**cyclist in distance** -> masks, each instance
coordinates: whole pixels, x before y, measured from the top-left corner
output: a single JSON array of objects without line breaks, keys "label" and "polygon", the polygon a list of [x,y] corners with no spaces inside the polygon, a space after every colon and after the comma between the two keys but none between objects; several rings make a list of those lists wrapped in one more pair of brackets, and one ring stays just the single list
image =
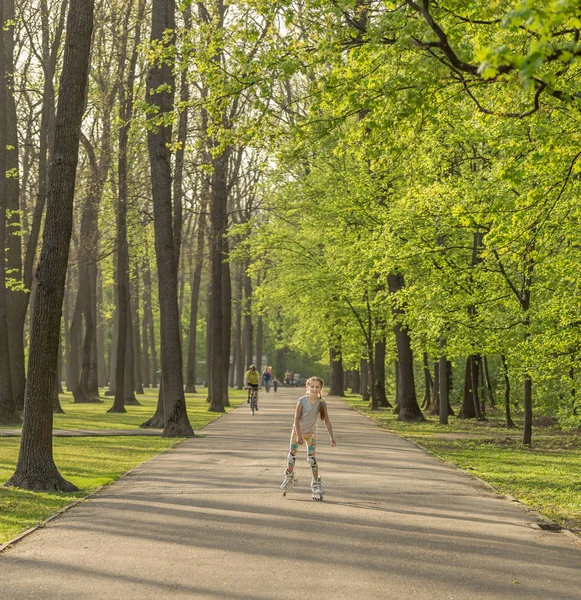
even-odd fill
[{"label": "cyclist in distance", "polygon": [[258,410],[257,400],[258,398],[258,392],[260,380],[260,375],[257,370],[255,365],[253,363],[245,374],[244,381],[244,385],[248,390],[248,394],[247,403],[250,403],[250,394],[253,388],[256,392],[256,402],[255,409]]}]

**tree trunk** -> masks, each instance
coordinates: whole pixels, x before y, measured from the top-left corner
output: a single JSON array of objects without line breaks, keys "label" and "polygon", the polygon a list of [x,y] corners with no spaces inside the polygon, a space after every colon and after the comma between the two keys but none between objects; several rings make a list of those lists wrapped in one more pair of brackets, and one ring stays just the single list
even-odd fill
[{"label": "tree trunk", "polygon": [[141,354],[140,318],[140,311],[139,294],[140,290],[138,269],[136,267],[135,274],[134,283],[132,287],[130,295],[131,301],[132,326],[133,332],[133,350],[134,378],[135,392],[138,394],[144,394],[142,375]]},{"label": "tree trunk", "polygon": [[[135,381],[134,345],[133,326],[133,317],[131,309],[131,303],[130,294],[129,295],[127,309],[127,328],[126,351],[124,387],[125,400],[125,405],[140,405],[140,404],[135,395],[136,386]],[[131,289],[127,281],[127,290]]]},{"label": "tree trunk", "polygon": [[367,360],[363,359],[360,359],[360,377],[361,385],[360,383],[362,400],[365,401],[369,401],[371,397],[370,391],[369,378],[369,369]]},{"label": "tree trunk", "polygon": [[99,270],[97,280],[96,302],[97,304],[96,310],[97,320],[97,352],[98,358],[97,362],[98,370],[98,386],[102,388],[106,387],[109,382],[106,365],[107,365],[105,351],[105,324],[102,317],[103,297],[101,272]]},{"label": "tree trunk", "polygon": [[432,406],[428,414],[433,416],[439,414],[440,404],[440,370],[439,361],[434,362],[434,372],[433,393],[433,397]]},{"label": "tree trunk", "polygon": [[151,357],[151,377],[152,387],[156,388],[158,385],[158,379],[157,374],[158,370],[154,323],[152,305],[152,295],[151,293],[152,287],[150,267],[147,259],[144,264],[143,278],[144,284],[144,317],[147,321],[148,335],[148,340],[150,345]]},{"label": "tree trunk", "polygon": [[335,347],[331,347],[329,351],[330,355],[330,388],[329,395],[334,396],[345,397],[344,384],[344,378],[342,356],[340,339],[335,343]]},{"label": "tree trunk", "polygon": [[[7,92],[4,54],[0,45],[0,424],[5,425],[11,425],[20,423],[19,413],[12,390],[10,351],[8,327],[6,274],[7,220],[7,190],[6,169],[7,165],[6,156],[7,137],[6,132],[6,115],[4,110]],[[0,22],[4,24],[3,11],[4,7],[0,6]],[[3,42],[4,31],[0,31],[0,44]]]},{"label": "tree trunk", "polygon": [[205,239],[206,223],[206,214],[209,192],[209,181],[208,177],[204,175],[204,180],[202,184],[202,199],[200,207],[200,213],[197,226],[197,244],[194,271],[191,286],[190,323],[188,341],[188,356],[186,380],[186,392],[192,393],[196,393],[196,371],[197,349],[197,332],[198,312],[201,278],[204,262]]},{"label": "tree trunk", "polygon": [[426,410],[429,414],[433,407],[433,400],[432,402],[433,394],[433,383],[430,371],[428,352],[424,352],[423,355],[424,388],[424,398],[421,406],[422,410]]},{"label": "tree trunk", "polygon": [[397,358],[394,361],[395,391],[395,401],[394,414],[399,414],[401,407],[401,381],[399,365]]},{"label": "tree trunk", "polygon": [[[396,338],[396,342],[400,377],[401,393],[401,406],[398,416],[398,420],[409,421],[421,421],[425,420],[417,401],[415,387],[414,374],[413,355],[411,347],[411,342],[407,328],[400,322],[403,315],[403,308],[394,305],[392,309],[395,320],[394,330]],[[403,289],[404,285],[403,275],[399,274],[391,273],[388,276],[388,285],[390,294],[394,294]]]},{"label": "tree trunk", "polygon": [[[2,180],[2,204],[9,213],[4,215],[6,229],[4,243],[7,250],[5,267],[10,274],[10,278],[23,283],[23,272],[21,238],[22,227],[19,197],[20,193],[19,175],[19,152],[18,123],[14,93],[14,26],[16,21],[14,0],[5,0],[3,19],[4,29],[1,36],[3,53],[0,74],[2,88],[2,98],[0,105],[3,119],[1,136],[3,141],[1,145],[3,155]],[[25,382],[24,327],[28,303],[28,293],[22,289],[10,289],[6,289],[5,306],[7,318],[6,326],[8,340],[10,377],[13,401],[18,410],[22,410],[24,402]],[[6,178],[6,173],[12,174]]]},{"label": "tree trunk", "polygon": [[[119,413],[125,413],[125,387],[127,348],[128,308],[127,274],[128,266],[127,235],[127,156],[128,132],[128,124],[124,124],[120,127],[119,136],[119,162],[117,217],[116,221],[117,229],[116,298],[117,302],[115,319],[117,328],[115,360],[115,366],[114,373],[115,377],[114,402],[108,412]],[[121,99],[123,107],[125,101],[123,92]]]},{"label": "tree trunk", "polygon": [[224,332],[225,322],[223,294],[224,238],[227,228],[227,178],[228,150],[213,159],[213,168],[211,190],[210,218],[211,226],[210,252],[211,258],[211,298],[209,306],[211,330],[209,331],[210,339],[210,351],[208,379],[210,411],[219,412],[224,412],[225,400],[223,382],[227,375],[229,348],[224,348]]},{"label": "tree trunk", "polygon": [[242,312],[243,292],[242,269],[240,265],[236,265],[235,287],[236,295],[235,299],[234,326],[234,340],[233,349],[235,369],[234,378],[234,387],[242,390],[244,382],[244,358],[242,338]]},{"label": "tree trunk", "polygon": [[252,311],[251,297],[252,295],[252,282],[250,277],[247,272],[249,265],[248,261],[245,265],[243,277],[244,277],[244,301],[243,318],[244,322],[243,333],[243,343],[245,359],[244,362],[243,369],[244,373],[253,362],[253,334]]},{"label": "tree trunk", "polygon": [[448,362],[444,352],[445,346],[445,340],[442,336],[439,342],[441,355],[439,362],[439,420],[440,424],[444,425],[448,424],[449,407],[448,370]]},{"label": "tree trunk", "polygon": [[463,402],[459,417],[463,419],[468,419],[475,418],[483,421],[478,394],[479,357],[476,355],[471,355],[467,360],[466,365]]},{"label": "tree trunk", "polygon": [[[118,320],[118,312],[115,308],[112,325],[111,340],[109,356],[109,390],[105,392],[105,396],[115,396],[116,378],[117,350],[117,341],[119,333]],[[117,299],[117,286],[114,284],[114,304],[116,308],[118,304]]]},{"label": "tree trunk", "polygon": [[263,320],[262,315],[258,314],[256,321],[256,368],[258,373],[261,374],[263,370],[262,360],[263,352]]},{"label": "tree trunk", "polygon": [[149,354],[149,346],[148,323],[146,306],[145,293],[144,291],[143,298],[143,312],[141,325],[142,329],[142,379],[144,384],[148,389],[151,385],[151,376]]},{"label": "tree trunk", "polygon": [[62,478],[55,465],[52,453],[52,427],[54,391],[57,368],[61,316],[69,248],[73,222],[73,203],[81,123],[85,105],[93,19],[93,0],[71,0],[67,23],[67,31],[61,79],[54,148],[44,232],[44,241],[36,276],[37,284],[32,325],[20,452],[15,472],[6,484],[31,490],[46,491],[77,491],[76,487]]},{"label": "tree trunk", "polygon": [[[180,324],[177,293],[177,265],[172,217],[171,159],[169,145],[171,141],[171,126],[158,126],[154,129],[149,129],[147,137],[150,162],[154,218],[155,246],[157,263],[160,316],[161,356],[164,406],[164,437],[190,437],[194,435],[187,415],[184,392]],[[153,61],[149,69],[146,101],[160,114],[170,114],[173,109],[173,92],[174,86],[173,65],[165,63],[159,64]],[[175,30],[175,2],[171,0],[152,0],[152,15],[151,42],[164,46],[174,43],[173,37],[166,34]]]},{"label": "tree trunk", "polygon": [[486,356],[482,356],[482,364],[483,378],[485,382],[487,391],[489,398],[491,407],[494,408],[495,406],[495,401],[491,382],[490,377],[488,366],[488,360]]},{"label": "tree trunk", "polygon": [[374,371],[375,375],[375,389],[379,407],[386,408],[391,408],[392,406],[388,400],[386,394],[385,385],[386,373],[385,369],[386,351],[386,343],[385,338],[375,343],[375,351],[374,355],[375,359],[375,367]]},{"label": "tree trunk", "polygon": [[[226,408],[230,406],[228,395],[228,381],[230,365],[231,347],[232,313],[232,294],[231,283],[230,264],[226,259],[222,266],[222,287],[223,319],[223,348],[225,364],[226,368],[222,382],[222,392],[223,404]],[[224,257],[226,258],[228,254],[228,241],[225,237],[223,240],[224,250]]]},{"label": "tree trunk", "polygon": [[351,393],[354,394],[361,394],[361,382],[360,371],[355,369],[352,373],[351,388]]}]

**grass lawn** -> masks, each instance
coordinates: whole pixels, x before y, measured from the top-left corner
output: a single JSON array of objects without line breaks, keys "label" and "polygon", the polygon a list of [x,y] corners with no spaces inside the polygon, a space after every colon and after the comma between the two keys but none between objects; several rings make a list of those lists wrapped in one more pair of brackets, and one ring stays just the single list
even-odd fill
[{"label": "grass lawn", "polygon": [[[437,417],[428,417],[425,423],[405,423],[397,420],[391,409],[371,412],[368,402],[363,402],[360,396],[347,396],[346,400],[352,407],[371,417],[385,427],[416,442],[438,457],[468,471],[494,486],[501,493],[512,496],[524,504],[577,533],[581,532],[581,435],[563,432],[555,428],[534,428],[532,449],[521,444],[522,428],[512,429],[505,428],[503,414],[494,412],[488,415],[488,422],[465,421],[451,416],[449,425],[439,425]],[[512,417],[518,425],[519,420],[517,415]],[[454,406],[457,413],[459,408]]]},{"label": "grass lawn", "polygon": [[[80,492],[74,494],[29,492],[12,488],[0,487],[0,545],[25,530],[40,522],[77,499],[87,495],[97,487],[111,482],[142,462],[172,447],[181,440],[141,436],[110,436],[106,437],[53,437],[54,458],[61,474],[79,488]],[[143,406],[128,406],[126,414],[106,413],[113,400],[107,396],[103,404],[74,405],[70,394],[61,394],[61,405],[66,414],[54,416],[54,429],[136,429],[154,413],[157,401],[157,390],[148,390],[145,395],[137,396]],[[221,413],[208,412],[204,389],[197,394],[187,394],[186,399],[190,421],[195,431],[218,417]],[[12,475],[18,456],[20,438],[0,438],[0,486]],[[229,390],[232,408],[245,401],[246,391]]]}]

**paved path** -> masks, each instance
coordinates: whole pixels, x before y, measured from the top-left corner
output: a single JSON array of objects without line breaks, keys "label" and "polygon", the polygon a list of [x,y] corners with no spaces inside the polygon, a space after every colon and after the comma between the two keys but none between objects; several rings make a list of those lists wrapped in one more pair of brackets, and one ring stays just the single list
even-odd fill
[{"label": "paved path", "polygon": [[325,434],[320,435],[318,458],[327,493],[324,503],[310,500],[309,477],[303,448],[297,466],[299,482],[289,497],[283,498],[278,487],[281,482],[297,390],[282,390],[262,396],[260,412],[252,418],[245,405],[207,426],[200,438],[190,440],[148,462],[0,555],[0,587],[2,599],[155,599],[312,600],[358,599],[432,600],[487,599],[566,600],[581,599],[581,547],[567,536],[535,529],[533,518],[507,501],[496,497],[472,478],[434,460],[412,444],[384,430],[337,399],[329,400],[338,446],[330,449]]}]

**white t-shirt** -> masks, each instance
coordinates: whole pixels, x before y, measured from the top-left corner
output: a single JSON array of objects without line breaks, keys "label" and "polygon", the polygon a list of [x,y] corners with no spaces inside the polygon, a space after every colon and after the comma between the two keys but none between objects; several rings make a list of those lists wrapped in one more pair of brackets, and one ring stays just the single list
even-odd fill
[{"label": "white t-shirt", "polygon": [[298,404],[301,404],[302,410],[300,422],[301,434],[316,432],[317,419],[319,419],[320,411],[320,404],[326,405],[325,401],[318,401],[312,404],[307,395],[305,395],[298,400]]}]

